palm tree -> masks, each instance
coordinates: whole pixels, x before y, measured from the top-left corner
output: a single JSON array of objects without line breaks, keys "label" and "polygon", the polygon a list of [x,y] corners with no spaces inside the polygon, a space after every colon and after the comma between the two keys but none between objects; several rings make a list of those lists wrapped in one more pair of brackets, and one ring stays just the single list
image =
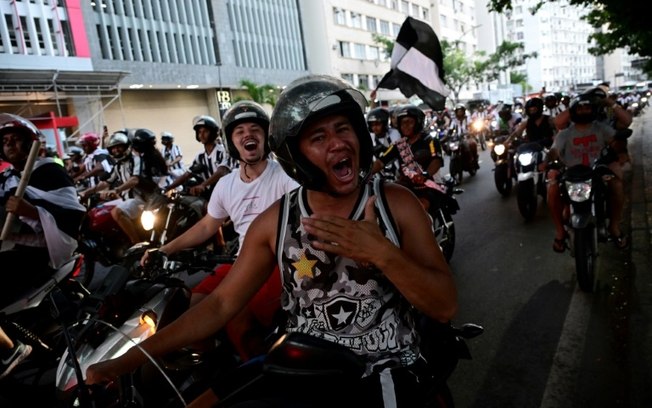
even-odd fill
[{"label": "palm tree", "polygon": [[240,85],[246,89],[248,93],[252,100],[260,104],[268,104],[274,106],[276,102],[277,98],[277,92],[276,87],[270,84],[258,85],[252,81],[246,80],[241,80]]}]

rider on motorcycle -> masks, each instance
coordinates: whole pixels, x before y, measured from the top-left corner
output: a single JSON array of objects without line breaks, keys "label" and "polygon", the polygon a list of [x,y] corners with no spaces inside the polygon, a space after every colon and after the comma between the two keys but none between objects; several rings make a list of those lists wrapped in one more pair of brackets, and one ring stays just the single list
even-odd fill
[{"label": "rider on motorcycle", "polygon": [[[416,408],[425,407],[435,388],[433,375],[421,353],[415,318],[418,311],[433,320],[448,322],[457,309],[457,295],[454,280],[429,226],[427,216],[411,192],[393,183],[387,183],[371,198],[372,186],[367,181],[372,161],[372,144],[363,114],[364,96],[339,79],[325,76],[311,76],[297,79],[284,90],[274,110],[270,127],[270,146],[285,171],[301,184],[300,188],[289,193],[257,217],[249,229],[240,255],[228,277],[205,299],[172,323],[116,359],[93,365],[87,369],[87,382],[91,384],[111,380],[142,365],[147,359],[143,351],[155,357],[207,336],[222,328],[252,297],[278,265],[283,283],[282,305],[286,315],[286,331],[302,333],[324,339],[354,351],[364,363],[362,378],[350,382],[352,393],[343,394],[323,387],[319,380],[308,379],[314,387],[291,387],[287,378],[271,384],[271,389],[266,394],[249,393],[243,397],[259,406],[266,400],[268,406],[335,406],[396,407],[399,400],[403,405]],[[384,202],[390,224],[381,229],[376,211]]]},{"label": "rider on motorcycle", "polygon": [[[0,225],[3,231],[8,214],[14,214],[15,218],[4,241],[0,241],[0,262],[3,272],[3,282],[0,286],[0,308],[4,307],[32,288],[37,288],[46,282],[57,268],[70,259],[77,246],[77,235],[85,209],[79,204],[74,186],[63,168],[50,158],[37,157],[34,163],[23,197],[15,197],[33,143],[44,143],[45,138],[32,123],[19,116],[2,113],[0,117],[0,138],[2,142],[0,158],[13,166],[0,173]],[[13,340],[0,328],[0,378],[4,377],[31,352],[31,347]]]},{"label": "rider on motorcycle", "polygon": [[111,158],[107,150],[100,148],[101,141],[99,136],[95,133],[91,132],[87,132],[80,137],[77,143],[83,150],[85,154],[83,161],[83,172],[74,178],[74,182],[81,182],[90,187],[96,186],[100,181],[102,177],[111,173],[113,165]]},{"label": "rider on motorcycle", "polygon": [[[196,224],[183,234],[158,249],[169,256],[184,249],[198,246],[216,234],[225,221],[230,218],[239,236],[239,251],[251,222],[264,210],[284,194],[296,188],[299,185],[286,174],[277,162],[269,159],[269,149],[267,141],[269,118],[264,109],[254,101],[238,101],[224,115],[223,120],[226,142],[231,157],[240,161],[239,170],[228,174],[219,180],[208,204],[208,213]],[[228,335],[243,361],[263,352],[261,339],[264,335],[258,336],[257,329],[270,327],[275,313],[280,306],[280,285],[278,274],[274,274],[245,310],[227,324],[226,329]],[[192,289],[191,305],[195,304],[212,292],[226,276],[231,268],[232,264],[220,264],[213,273]],[[143,265],[147,262],[149,255],[146,251],[140,261]]]},{"label": "rider on motorcycle", "polygon": [[517,125],[522,121],[522,116],[519,114],[512,111],[512,105],[504,103],[498,108],[497,117],[497,124],[498,128],[497,130],[498,134],[503,134],[508,135],[515,131]]},{"label": "rider on motorcycle", "polygon": [[[451,121],[449,128],[449,135],[454,132],[457,132],[465,141],[464,145],[467,147],[471,155],[471,159],[476,169],[479,169],[479,161],[477,144],[474,138],[468,137],[471,125],[466,111],[466,107],[462,104],[457,104],[454,110],[454,116]],[[448,135],[442,139],[442,143],[445,142],[448,137]]]},{"label": "rider on motorcycle", "polygon": [[542,99],[538,97],[533,97],[528,100],[525,105],[526,119],[520,122],[510,136],[510,139],[519,138],[525,131],[525,142],[537,142],[542,146],[548,148],[552,145],[554,136],[556,132],[552,118],[548,115],[543,113],[544,107],[544,103]]},{"label": "rider on motorcycle", "polygon": [[[380,106],[369,111],[367,115],[367,123],[374,145],[374,156],[377,160],[389,146],[401,137],[399,131],[396,129],[389,127],[389,112]],[[384,173],[391,177],[395,177],[397,169],[393,166],[390,163],[385,169]]]},{"label": "rider on motorcycle", "polygon": [[166,187],[166,190],[172,190],[188,181],[194,174],[190,169],[198,167],[202,167],[202,171],[200,175],[201,183],[190,188],[190,194],[194,196],[199,196],[206,200],[210,198],[212,190],[219,179],[238,166],[237,161],[230,158],[223,144],[217,141],[221,130],[217,122],[213,117],[206,115],[196,117],[193,121],[193,128],[196,140],[203,144],[203,149],[195,157],[188,171],[176,179],[173,183]]},{"label": "rider on motorcycle", "polygon": [[441,146],[439,140],[430,136],[429,132],[424,130],[425,115],[419,108],[413,105],[404,105],[397,113],[397,124],[402,138],[395,142],[373,163],[372,174],[379,172],[385,165],[397,161],[400,167],[397,182],[413,190],[422,203],[423,207],[427,209],[432,205],[436,205],[433,194],[424,184],[426,180],[433,179],[443,165],[443,159]]},{"label": "rider on motorcycle", "polygon": [[[554,118],[560,113],[566,109],[564,105],[560,103],[560,102],[556,95],[552,93],[544,95],[544,99],[545,111],[544,113],[552,118]],[[526,108],[526,115],[527,113],[527,106]]]},{"label": "rider on motorcycle", "polygon": [[174,143],[174,137],[171,132],[164,131],[161,134],[160,140],[162,145],[161,152],[168,166],[169,175],[167,181],[168,186],[170,184],[179,177],[183,175],[185,172],[182,160],[183,158],[180,147]]},{"label": "rider on motorcycle", "polygon": [[[572,121],[571,125],[557,134],[548,155],[548,162],[560,161],[566,168],[580,164],[591,166],[598,157],[605,146],[614,143],[615,129],[597,120],[597,113],[599,106],[591,94],[582,94],[573,100],[569,108],[569,114]],[[608,166],[616,176],[608,180],[609,196],[611,212],[610,217],[609,232],[617,247],[624,248],[629,244],[627,238],[620,229],[624,199],[622,176],[622,170],[616,158]],[[560,174],[559,170],[550,168],[548,172],[547,181],[548,188],[547,201],[555,228],[555,236],[552,249],[556,252],[564,252],[567,246],[566,241],[568,237],[564,228],[564,217],[568,216],[564,210],[558,179]]]},{"label": "rider on motorcycle", "polygon": [[100,198],[104,200],[121,199],[111,211],[111,215],[129,238],[132,244],[140,242],[141,238],[136,225],[136,221],[142,211],[142,207],[160,190],[160,185],[167,174],[167,166],[161,154],[155,147],[156,136],[150,129],[137,129],[131,142],[124,131],[115,132],[110,138],[108,145],[112,156],[116,161],[113,171],[107,180],[100,182],[97,186],[87,190],[82,195],[82,199],[96,192],[100,192]]}]

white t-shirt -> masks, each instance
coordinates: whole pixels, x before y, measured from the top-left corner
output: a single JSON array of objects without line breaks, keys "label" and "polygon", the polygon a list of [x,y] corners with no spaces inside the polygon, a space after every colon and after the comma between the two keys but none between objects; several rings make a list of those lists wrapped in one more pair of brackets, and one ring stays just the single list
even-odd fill
[{"label": "white t-shirt", "polygon": [[239,171],[234,171],[220,178],[211,195],[208,205],[207,211],[210,216],[217,219],[230,217],[234,225],[234,229],[239,235],[239,248],[242,248],[244,237],[251,222],[261,213],[269,207],[284,194],[298,187],[298,183],[287,175],[278,162],[268,159],[267,166],[261,175],[248,184],[241,180]]}]

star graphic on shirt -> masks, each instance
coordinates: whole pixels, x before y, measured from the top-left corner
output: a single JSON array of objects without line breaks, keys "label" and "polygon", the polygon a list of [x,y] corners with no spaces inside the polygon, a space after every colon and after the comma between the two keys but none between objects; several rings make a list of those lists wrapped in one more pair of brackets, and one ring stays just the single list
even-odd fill
[{"label": "star graphic on shirt", "polygon": [[297,261],[292,263],[293,267],[297,270],[297,278],[301,278],[306,277],[313,278],[314,274],[313,270],[314,266],[317,262],[317,260],[308,260],[305,255],[303,252],[301,256]]},{"label": "star graphic on shirt", "polygon": [[340,305],[340,309],[337,314],[333,314],[333,317],[337,318],[338,324],[345,324],[348,318],[351,314],[351,312],[346,312]]}]

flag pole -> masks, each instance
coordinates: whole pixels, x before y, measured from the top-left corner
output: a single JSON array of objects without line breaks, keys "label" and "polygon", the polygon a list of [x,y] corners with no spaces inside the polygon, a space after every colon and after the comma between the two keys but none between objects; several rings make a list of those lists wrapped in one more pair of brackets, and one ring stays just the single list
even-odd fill
[{"label": "flag pole", "polygon": [[[17,198],[21,199],[23,196],[31,175],[35,161],[38,155],[41,146],[41,142],[38,139],[33,142],[18,186],[14,195]],[[7,213],[0,237],[0,241],[4,241],[7,237],[16,216],[12,211],[11,213]]]}]

